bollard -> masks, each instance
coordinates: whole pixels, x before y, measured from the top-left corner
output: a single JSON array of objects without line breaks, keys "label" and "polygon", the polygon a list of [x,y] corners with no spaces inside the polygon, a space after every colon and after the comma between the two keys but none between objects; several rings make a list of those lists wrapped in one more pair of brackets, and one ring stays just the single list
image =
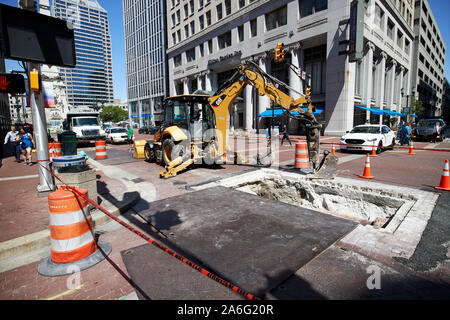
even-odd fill
[{"label": "bollard", "polygon": [[[88,205],[88,201],[65,186],[60,188],[48,196],[50,222],[51,254],[39,264],[38,269],[39,274],[46,276],[59,276],[73,273],[75,269],[80,271],[88,268],[103,260],[111,251],[110,245],[106,243],[96,243],[93,227],[92,217],[89,212]],[[80,193],[87,197],[88,193],[87,189],[80,189],[74,188]]]},{"label": "bollard", "polygon": [[96,154],[96,158],[94,159],[105,159],[107,158],[106,145],[106,141],[100,140],[96,140],[98,141],[95,141]]},{"label": "bollard", "polygon": [[305,141],[299,141],[296,143],[295,156],[295,168],[301,168],[299,169],[305,168],[309,168],[310,166],[308,151],[307,142]]}]

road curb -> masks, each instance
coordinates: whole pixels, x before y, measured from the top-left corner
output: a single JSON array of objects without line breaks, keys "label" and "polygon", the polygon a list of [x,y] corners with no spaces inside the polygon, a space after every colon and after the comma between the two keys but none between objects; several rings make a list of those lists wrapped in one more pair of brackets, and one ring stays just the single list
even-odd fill
[{"label": "road curb", "polygon": [[[51,245],[50,234],[50,230],[48,229],[6,241],[0,243],[0,261],[9,259],[34,251]],[[122,204],[118,207],[107,207],[105,208],[113,215],[117,217],[132,207],[138,202],[140,198],[139,194],[137,194],[128,201]],[[94,225],[94,228],[98,227],[112,220],[98,209],[93,209],[91,213]],[[133,191],[135,190],[127,190],[127,192]],[[132,192],[133,196],[136,193]],[[1,269],[0,272],[4,272]]]}]

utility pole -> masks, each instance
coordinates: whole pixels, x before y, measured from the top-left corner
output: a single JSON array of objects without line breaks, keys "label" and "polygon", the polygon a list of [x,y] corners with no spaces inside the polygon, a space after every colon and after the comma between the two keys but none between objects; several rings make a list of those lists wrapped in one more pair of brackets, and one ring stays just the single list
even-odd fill
[{"label": "utility pole", "polygon": [[[36,151],[39,174],[39,184],[37,187],[38,194],[47,193],[56,190],[51,173],[49,158],[48,142],[45,111],[43,105],[43,98],[41,94],[40,87],[38,93],[30,89],[30,71],[36,71],[40,74],[40,64],[29,62],[27,62],[27,73],[29,81],[29,98],[32,112],[33,130],[33,134],[36,145]],[[38,12],[37,7],[37,3],[33,0],[19,0],[19,4],[22,8],[22,9],[34,12]]]}]

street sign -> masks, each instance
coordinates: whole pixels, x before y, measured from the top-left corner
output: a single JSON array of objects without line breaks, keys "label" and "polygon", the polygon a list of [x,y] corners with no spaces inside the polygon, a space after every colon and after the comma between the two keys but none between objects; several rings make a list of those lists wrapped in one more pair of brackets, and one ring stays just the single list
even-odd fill
[{"label": "street sign", "polygon": [[23,76],[19,74],[14,74],[0,73],[0,92],[3,93],[10,93],[15,94],[24,93],[26,92],[25,87],[25,80]]},{"label": "street sign", "polygon": [[3,53],[4,58],[15,60],[30,61],[32,62],[64,67],[75,67],[76,63],[74,32],[73,28],[69,28],[66,21],[34,12],[0,4],[0,49]]}]

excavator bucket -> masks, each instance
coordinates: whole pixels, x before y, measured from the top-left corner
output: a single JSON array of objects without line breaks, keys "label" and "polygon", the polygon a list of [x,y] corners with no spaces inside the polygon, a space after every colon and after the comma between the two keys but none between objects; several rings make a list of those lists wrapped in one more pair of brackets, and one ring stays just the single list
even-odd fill
[{"label": "excavator bucket", "polygon": [[315,171],[314,174],[308,175],[308,178],[315,179],[334,179],[337,175],[338,170],[337,169],[338,162],[338,158],[334,155],[328,151],[324,151],[324,156],[319,166]]},{"label": "excavator bucket", "polygon": [[183,170],[193,163],[194,163],[194,159],[190,159],[184,162],[183,161],[181,156],[180,156],[175,159],[169,163],[161,173],[160,171],[160,178],[165,178],[165,179],[176,176],[176,175],[179,171]]}]

